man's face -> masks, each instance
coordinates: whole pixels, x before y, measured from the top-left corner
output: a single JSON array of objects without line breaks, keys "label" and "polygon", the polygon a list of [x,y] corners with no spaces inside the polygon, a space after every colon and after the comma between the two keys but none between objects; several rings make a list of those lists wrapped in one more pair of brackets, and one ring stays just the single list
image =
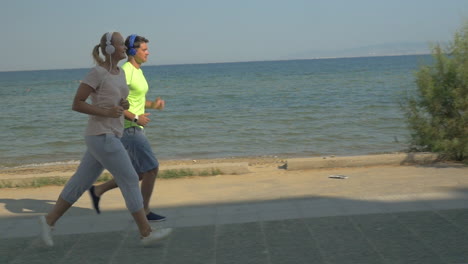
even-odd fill
[{"label": "man's face", "polygon": [[141,64],[146,62],[148,58],[149,52],[147,45],[147,43],[141,43],[139,48],[136,48],[136,53],[134,57],[137,63]]}]

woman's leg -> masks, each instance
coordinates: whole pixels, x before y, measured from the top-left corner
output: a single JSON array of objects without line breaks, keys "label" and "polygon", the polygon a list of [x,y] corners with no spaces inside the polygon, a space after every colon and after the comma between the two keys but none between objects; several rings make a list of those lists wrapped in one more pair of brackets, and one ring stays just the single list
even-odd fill
[{"label": "woman's leg", "polygon": [[90,153],[89,151],[86,151],[75,174],[71,177],[63,189],[51,211],[45,216],[41,215],[39,218],[39,222],[41,226],[41,237],[45,244],[49,246],[53,246],[52,230],[54,225],[83,193],[99,176],[102,172],[103,168]]},{"label": "woman's leg", "polygon": [[[159,169],[159,163],[152,150],[149,142],[145,135],[144,130],[134,127],[124,129],[124,133],[121,141],[127,151],[133,166],[137,172],[141,183],[141,191],[143,198],[143,203],[146,215],[150,213],[150,203]],[[94,204],[95,209],[99,212],[99,199],[105,192],[118,187],[116,180],[112,179],[100,185],[95,185],[92,190],[90,190],[93,199],[97,200]],[[158,215],[164,220],[166,218]]]},{"label": "woman's leg", "polygon": [[86,151],[80,163],[76,172],[69,180],[64,187],[56,203],[51,211],[47,214],[46,219],[47,223],[51,226],[55,225],[56,221],[67,211],[96,180],[102,172],[103,168],[97,160],[93,157],[89,151]]},{"label": "woman's leg", "polygon": [[128,209],[131,213],[137,225],[141,235],[144,237],[151,233],[151,227],[146,218],[143,208],[143,201],[140,189],[138,176],[133,167],[129,157],[119,138],[118,138],[113,135],[107,134],[95,139],[100,142],[89,142],[89,146],[90,144],[105,146],[100,148],[90,147],[90,151],[99,161],[113,176],[116,183],[119,187],[124,198]]}]

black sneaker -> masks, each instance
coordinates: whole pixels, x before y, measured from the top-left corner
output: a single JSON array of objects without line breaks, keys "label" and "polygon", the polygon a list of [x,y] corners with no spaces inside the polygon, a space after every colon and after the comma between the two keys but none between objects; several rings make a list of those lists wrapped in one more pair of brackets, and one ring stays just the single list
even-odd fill
[{"label": "black sneaker", "polygon": [[99,205],[100,197],[96,196],[95,191],[95,186],[93,185],[89,190],[89,194],[90,194],[93,205],[94,208],[98,215],[99,213],[100,215],[100,210]]},{"label": "black sneaker", "polygon": [[159,215],[152,212],[150,212],[150,213],[146,215],[147,220],[150,221],[156,222],[165,221],[167,217]]}]

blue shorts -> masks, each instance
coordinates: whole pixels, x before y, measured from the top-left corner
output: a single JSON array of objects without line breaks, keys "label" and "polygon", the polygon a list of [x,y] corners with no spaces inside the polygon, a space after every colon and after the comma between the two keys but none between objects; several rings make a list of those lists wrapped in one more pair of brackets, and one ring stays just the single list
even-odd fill
[{"label": "blue shorts", "polygon": [[159,163],[156,157],[153,152],[150,144],[147,138],[146,138],[144,130],[139,127],[131,127],[125,129],[122,137],[121,141],[128,153],[131,161],[135,170],[139,174],[144,173],[150,171],[159,167]]}]

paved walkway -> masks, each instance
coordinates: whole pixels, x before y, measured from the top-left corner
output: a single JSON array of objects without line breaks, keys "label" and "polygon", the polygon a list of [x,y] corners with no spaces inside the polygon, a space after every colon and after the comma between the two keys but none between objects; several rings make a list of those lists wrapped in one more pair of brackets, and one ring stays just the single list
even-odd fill
[{"label": "paved walkway", "polygon": [[[330,169],[303,171],[287,171],[274,168],[257,168],[251,174],[159,181],[156,189],[155,212],[168,216],[166,223],[153,225],[173,227],[174,231],[170,237],[151,248],[140,247],[135,226],[125,207],[119,191],[115,190],[105,194],[102,201],[103,213],[97,216],[92,209],[88,195],[84,195],[58,223],[54,232],[55,248],[46,248],[38,237],[37,215],[48,212],[62,187],[46,187],[35,189],[0,189],[0,224],[0,263],[168,263],[172,264],[279,263],[357,263],[362,264],[395,263],[468,263],[468,168],[457,166],[397,166],[344,169]],[[348,179],[331,179],[329,175],[346,175]]]}]

